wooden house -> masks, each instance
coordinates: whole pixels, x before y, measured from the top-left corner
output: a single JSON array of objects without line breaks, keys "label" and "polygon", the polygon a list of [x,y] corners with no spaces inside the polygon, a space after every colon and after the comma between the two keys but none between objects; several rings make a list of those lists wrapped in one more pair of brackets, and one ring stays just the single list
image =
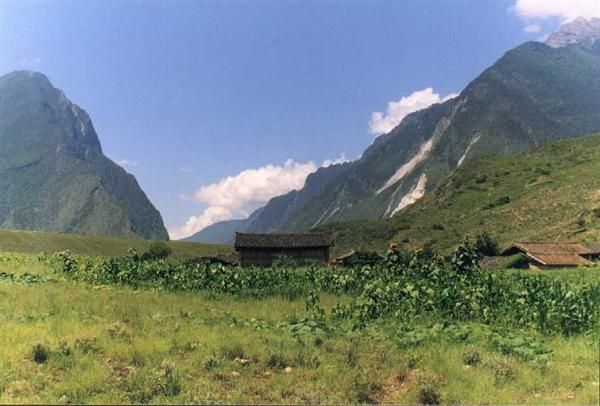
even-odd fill
[{"label": "wooden house", "polygon": [[586,243],[544,243],[522,242],[515,242],[501,253],[504,256],[510,256],[520,253],[524,254],[527,259],[529,265],[540,267],[563,267],[587,265],[592,265],[594,260],[600,258],[600,244],[596,243],[584,244]]},{"label": "wooden house", "polygon": [[327,234],[305,233],[307,234],[264,234],[236,233],[235,240],[235,248],[242,266],[263,266],[267,267],[272,265],[273,261],[281,257],[288,257],[300,263],[317,263],[328,264],[329,260],[330,249],[333,245],[333,240],[331,235]]}]

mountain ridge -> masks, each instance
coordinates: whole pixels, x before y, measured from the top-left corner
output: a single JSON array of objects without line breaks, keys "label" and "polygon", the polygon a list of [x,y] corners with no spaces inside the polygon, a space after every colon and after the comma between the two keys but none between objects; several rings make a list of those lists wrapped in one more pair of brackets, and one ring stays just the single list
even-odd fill
[{"label": "mountain ridge", "polygon": [[591,242],[600,240],[600,179],[597,175],[600,171],[600,132],[589,135],[547,143],[527,152],[513,156],[489,155],[472,160],[449,176],[433,191],[392,218],[381,220],[368,220],[334,223],[319,226],[315,231],[333,233],[336,243],[335,252],[340,253],[353,249],[385,251],[392,242],[407,250],[429,247],[441,252],[448,252],[467,235],[474,237],[481,233],[487,233],[503,247],[516,240],[563,242]]},{"label": "mountain ridge", "polygon": [[0,228],[51,231],[118,236],[135,236],[152,239],[169,239],[160,214],[148,199],[133,176],[105,156],[89,115],[80,107],[69,100],[62,91],[54,87],[46,76],[39,72],[17,71],[1,76],[0,81],[0,214]]}]

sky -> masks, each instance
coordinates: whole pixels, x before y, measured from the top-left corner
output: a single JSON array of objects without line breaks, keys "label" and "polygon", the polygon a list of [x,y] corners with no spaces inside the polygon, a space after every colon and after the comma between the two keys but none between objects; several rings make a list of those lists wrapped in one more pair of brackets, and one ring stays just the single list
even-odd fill
[{"label": "sky", "polygon": [[132,173],[162,215],[172,239],[187,236],[217,221],[244,217],[276,195],[301,188],[307,175],[321,166],[358,158],[377,136],[391,130],[407,114],[456,95],[483,70],[510,49],[526,41],[542,40],[562,23],[578,16],[600,17],[599,1],[519,1],[309,2],[92,1],[70,2],[0,0],[0,74],[26,69],[42,72],[73,101],[89,113],[106,155]]}]

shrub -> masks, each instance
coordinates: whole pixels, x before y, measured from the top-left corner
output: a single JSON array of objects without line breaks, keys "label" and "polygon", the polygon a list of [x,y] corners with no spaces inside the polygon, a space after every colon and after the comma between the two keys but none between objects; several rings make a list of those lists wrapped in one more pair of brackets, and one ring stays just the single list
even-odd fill
[{"label": "shrub", "polygon": [[486,182],[487,178],[486,174],[482,174],[478,176],[477,176],[475,180],[475,183],[481,184]]},{"label": "shrub", "polygon": [[469,350],[463,353],[463,361],[465,365],[472,366],[476,366],[480,364],[481,362],[481,357],[480,353],[476,350]]},{"label": "shrub", "polygon": [[266,363],[267,367],[275,369],[282,369],[290,365],[289,361],[283,354],[279,353],[274,353],[268,356]]},{"label": "shrub", "polygon": [[219,365],[219,361],[216,357],[212,356],[208,356],[203,360],[202,365],[205,370],[211,370],[215,368]]},{"label": "shrub", "polygon": [[489,364],[489,367],[494,377],[495,383],[498,385],[510,382],[516,377],[517,373],[516,367],[510,362],[501,358],[492,360]]},{"label": "shrub", "polygon": [[496,256],[500,254],[500,249],[496,241],[492,239],[492,238],[486,231],[476,236],[475,243],[475,249],[480,255],[487,256]]},{"label": "shrub", "polygon": [[152,243],[149,248],[147,252],[143,253],[141,257],[142,260],[155,260],[164,259],[171,255],[172,251],[164,242],[157,242]]},{"label": "shrub", "polygon": [[31,360],[39,364],[45,363],[48,360],[49,356],[49,352],[47,348],[42,344],[38,343],[33,346],[31,352]]},{"label": "shrub", "polygon": [[178,375],[175,374],[175,364],[169,361],[162,361],[161,368],[158,374],[158,380],[156,390],[156,392],[164,395],[170,397],[175,396],[179,394],[181,390],[181,384]]},{"label": "shrub", "polygon": [[227,359],[232,361],[236,359],[237,358],[245,358],[245,356],[243,348],[238,344],[238,345],[227,346],[222,348],[221,351],[222,355]]},{"label": "shrub", "polygon": [[489,203],[482,208],[484,209],[490,209],[510,203],[511,199],[509,196],[503,196],[499,198],[496,201]]},{"label": "shrub", "polygon": [[352,388],[354,392],[354,397],[357,403],[364,404],[372,404],[377,403],[375,397],[382,391],[382,387],[378,384],[368,379],[366,374],[358,374],[353,380],[352,384]]},{"label": "shrub", "polygon": [[439,385],[437,381],[431,378],[423,378],[419,383],[417,391],[417,399],[420,404],[429,405],[437,405],[441,403],[442,397],[441,391]]}]

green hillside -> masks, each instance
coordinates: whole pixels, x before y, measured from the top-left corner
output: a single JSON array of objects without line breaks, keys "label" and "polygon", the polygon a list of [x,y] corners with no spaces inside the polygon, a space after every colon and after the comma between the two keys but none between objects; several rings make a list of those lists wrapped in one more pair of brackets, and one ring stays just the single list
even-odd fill
[{"label": "green hillside", "polygon": [[442,182],[438,188],[392,218],[387,220],[346,222],[322,226],[319,231],[334,231],[336,242],[335,253],[354,248],[385,250],[390,242],[395,242],[407,248],[422,247],[426,245],[445,251],[454,245],[465,235],[474,235],[486,231],[502,245],[518,239],[553,241],[600,241],[600,132],[581,138],[547,144],[528,153],[511,157],[490,156],[467,163]]},{"label": "green hillside", "polygon": [[[128,248],[132,248],[140,253],[145,252],[153,241],[136,238],[128,238],[66,234],[47,232],[19,231],[10,230],[0,230],[0,252],[8,252],[37,254],[43,252],[52,253],[63,250],[69,250],[76,255],[95,256],[120,256],[125,254]],[[232,252],[232,247],[225,245],[202,244],[193,242],[170,241],[165,243],[172,249],[172,259],[181,260],[201,256],[210,256],[222,253]]]}]

